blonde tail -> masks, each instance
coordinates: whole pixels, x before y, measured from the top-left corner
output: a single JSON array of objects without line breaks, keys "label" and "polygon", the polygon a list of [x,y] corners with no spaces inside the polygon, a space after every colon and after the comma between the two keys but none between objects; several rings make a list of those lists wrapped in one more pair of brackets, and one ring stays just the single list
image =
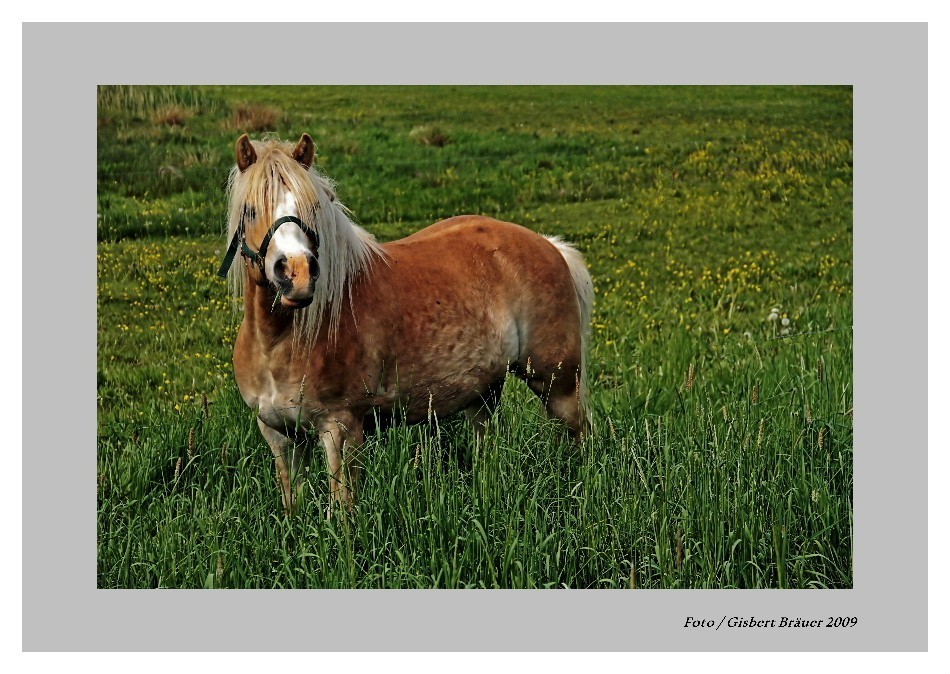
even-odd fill
[{"label": "blonde tail", "polygon": [[591,322],[594,298],[593,282],[582,255],[575,247],[556,236],[546,237],[558,250],[566,262],[570,271],[578,301],[580,313],[582,349],[578,391],[579,403],[590,426],[592,419],[587,402],[588,392],[586,377],[586,361],[591,332]]}]

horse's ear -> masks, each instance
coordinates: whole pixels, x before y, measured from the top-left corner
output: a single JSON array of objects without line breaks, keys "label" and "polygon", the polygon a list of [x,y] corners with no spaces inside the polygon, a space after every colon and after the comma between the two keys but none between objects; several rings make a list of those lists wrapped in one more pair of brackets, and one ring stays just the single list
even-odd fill
[{"label": "horse's ear", "polygon": [[309,134],[303,133],[300,139],[292,154],[293,158],[305,168],[309,169],[313,163],[315,152],[314,142]]},{"label": "horse's ear", "polygon": [[238,140],[236,146],[236,155],[237,165],[240,171],[243,172],[256,161],[257,157],[256,153],[251,143],[247,134],[243,134]]}]

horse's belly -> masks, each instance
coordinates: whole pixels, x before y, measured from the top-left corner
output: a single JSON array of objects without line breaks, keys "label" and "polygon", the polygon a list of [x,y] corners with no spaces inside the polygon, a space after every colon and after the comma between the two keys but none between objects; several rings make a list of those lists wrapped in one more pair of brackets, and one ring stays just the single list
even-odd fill
[{"label": "horse's belly", "polygon": [[399,386],[406,407],[405,411],[409,421],[422,421],[433,414],[442,415],[451,414],[471,405],[481,399],[488,389],[504,379],[509,369],[517,360],[517,331],[512,327],[510,334],[494,334],[491,340],[476,344],[462,342],[445,345],[417,358],[411,367],[403,368],[405,376]]}]

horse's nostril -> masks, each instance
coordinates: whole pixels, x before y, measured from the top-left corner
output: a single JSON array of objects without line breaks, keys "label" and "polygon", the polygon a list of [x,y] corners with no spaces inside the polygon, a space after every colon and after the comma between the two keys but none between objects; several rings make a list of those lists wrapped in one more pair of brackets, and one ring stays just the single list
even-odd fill
[{"label": "horse's nostril", "polygon": [[287,278],[287,260],[286,256],[282,255],[275,261],[274,267],[274,271],[275,275],[278,280],[283,280]]}]

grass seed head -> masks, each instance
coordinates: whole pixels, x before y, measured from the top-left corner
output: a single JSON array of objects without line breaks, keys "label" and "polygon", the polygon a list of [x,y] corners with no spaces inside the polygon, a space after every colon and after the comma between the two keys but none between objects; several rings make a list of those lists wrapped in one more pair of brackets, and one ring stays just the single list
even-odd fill
[{"label": "grass seed head", "polygon": [[682,528],[678,526],[677,531],[676,554],[676,566],[677,572],[681,570],[683,559],[683,539]]}]

